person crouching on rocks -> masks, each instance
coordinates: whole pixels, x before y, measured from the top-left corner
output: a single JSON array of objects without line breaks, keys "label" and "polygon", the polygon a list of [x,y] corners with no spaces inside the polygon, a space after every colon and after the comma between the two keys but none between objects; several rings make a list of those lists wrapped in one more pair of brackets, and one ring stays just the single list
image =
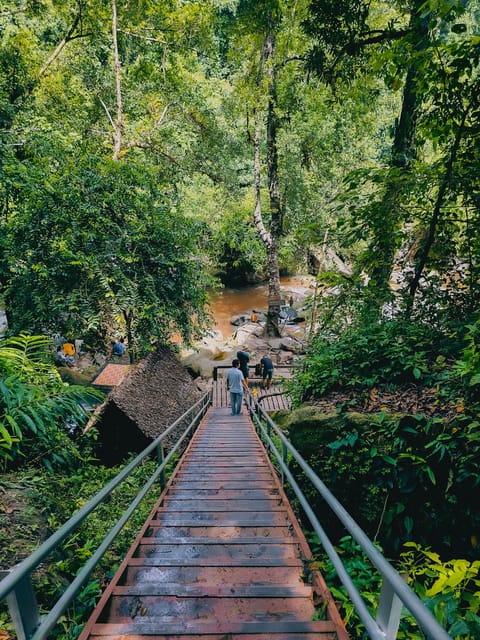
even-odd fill
[{"label": "person crouching on rocks", "polygon": [[272,360],[268,357],[264,356],[260,361],[262,368],[262,385],[264,389],[268,389],[271,385],[274,371],[274,366]]}]

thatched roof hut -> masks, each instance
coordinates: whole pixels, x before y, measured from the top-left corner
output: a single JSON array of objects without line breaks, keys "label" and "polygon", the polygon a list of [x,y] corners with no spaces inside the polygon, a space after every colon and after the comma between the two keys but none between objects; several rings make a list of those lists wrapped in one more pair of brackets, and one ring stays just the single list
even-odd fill
[{"label": "thatched roof hut", "polygon": [[202,393],[187,371],[172,352],[167,347],[161,347],[132,369],[121,384],[113,389],[107,398],[101,417],[97,424],[100,446],[99,457],[106,464],[117,464],[131,452],[139,452],[179,417],[200,397]]}]

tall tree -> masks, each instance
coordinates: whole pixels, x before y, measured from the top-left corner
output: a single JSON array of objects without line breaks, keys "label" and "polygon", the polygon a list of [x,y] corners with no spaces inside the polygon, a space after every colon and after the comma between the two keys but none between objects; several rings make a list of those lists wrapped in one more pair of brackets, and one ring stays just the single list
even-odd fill
[{"label": "tall tree", "polygon": [[[202,118],[208,111],[190,80],[204,77],[196,50],[208,50],[211,14],[204,2],[175,2],[160,6],[148,0],[138,5],[73,0],[62,5],[48,4],[26,10],[21,19],[9,13],[0,18],[0,28],[8,37],[1,42],[5,52],[17,51],[17,60],[25,60],[25,84],[5,96],[9,140],[18,151],[1,173],[11,183],[9,216],[1,220],[3,249],[0,281],[5,295],[11,328],[85,333],[93,340],[104,339],[123,317],[123,329],[130,333],[132,347],[143,351],[155,339],[167,340],[172,331],[182,331],[188,341],[207,320],[203,309],[209,277],[203,273],[193,230],[196,223],[177,214],[178,202],[176,183],[194,162],[204,132]],[[0,87],[8,86],[11,64],[0,77]],[[111,156],[120,161],[112,165],[106,158],[105,146],[111,142]],[[105,129],[112,124],[113,136]]]},{"label": "tall tree", "polygon": [[370,204],[369,215],[371,238],[363,264],[369,272],[369,302],[379,309],[391,296],[389,284],[395,254],[401,241],[400,230],[405,219],[403,202],[405,195],[410,189],[408,175],[418,154],[417,124],[426,100],[425,63],[436,45],[432,37],[432,13],[441,15],[443,24],[454,21],[462,9],[461,3],[433,3],[431,10],[426,10],[422,0],[411,0],[405,4],[366,3],[347,0],[336,2],[329,0],[313,0],[310,4],[310,16],[305,22],[306,31],[314,40],[308,64],[324,78],[333,83],[338,79],[358,72],[370,62],[382,71],[389,87],[396,89],[403,85],[399,116],[395,122],[388,170],[383,184],[381,197]]},{"label": "tall tree", "polygon": [[[253,219],[258,232],[266,248],[268,284],[268,308],[266,330],[267,335],[279,336],[279,327],[280,297],[279,254],[281,238],[284,232],[283,221],[286,202],[282,201],[281,192],[278,142],[279,132],[284,124],[279,113],[278,82],[278,72],[284,63],[287,50],[285,34],[282,55],[278,54],[278,38],[285,29],[285,24],[294,13],[295,3],[267,0],[256,2],[249,0],[242,0],[238,5],[234,20],[234,30],[237,42],[233,44],[238,47],[238,41],[246,44],[252,55],[252,65],[247,65],[247,77],[241,80],[245,85],[243,90],[248,92],[247,103],[254,120],[253,151],[254,192],[255,196]],[[268,216],[263,214],[261,197],[262,167],[266,164],[266,174],[268,193]],[[262,163],[262,149],[265,149],[265,163]]]}]

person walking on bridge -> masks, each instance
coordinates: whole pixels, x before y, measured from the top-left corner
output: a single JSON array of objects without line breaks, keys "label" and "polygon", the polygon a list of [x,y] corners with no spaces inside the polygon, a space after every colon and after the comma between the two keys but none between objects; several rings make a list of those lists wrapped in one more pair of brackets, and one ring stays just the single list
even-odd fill
[{"label": "person walking on bridge", "polygon": [[240,415],[241,411],[243,396],[243,392],[244,388],[248,388],[242,372],[240,369],[240,362],[236,357],[232,362],[232,366],[227,373],[227,388],[230,392],[230,398],[232,415]]}]

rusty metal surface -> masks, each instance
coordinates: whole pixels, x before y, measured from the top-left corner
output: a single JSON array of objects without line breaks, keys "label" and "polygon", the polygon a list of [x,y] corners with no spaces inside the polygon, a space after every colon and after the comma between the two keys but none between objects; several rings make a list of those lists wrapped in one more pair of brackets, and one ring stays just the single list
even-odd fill
[{"label": "rusty metal surface", "polygon": [[224,407],[210,411],[196,433],[165,490],[78,640],[100,638],[139,640],[144,637],[183,640],[198,638],[275,640],[300,639],[343,640],[347,638],[338,614],[329,615],[330,619],[312,621],[319,599],[326,598],[325,609],[332,613],[331,597],[322,581],[305,583],[303,577],[305,562],[311,556],[306,542],[265,452],[247,415],[232,417]]}]

